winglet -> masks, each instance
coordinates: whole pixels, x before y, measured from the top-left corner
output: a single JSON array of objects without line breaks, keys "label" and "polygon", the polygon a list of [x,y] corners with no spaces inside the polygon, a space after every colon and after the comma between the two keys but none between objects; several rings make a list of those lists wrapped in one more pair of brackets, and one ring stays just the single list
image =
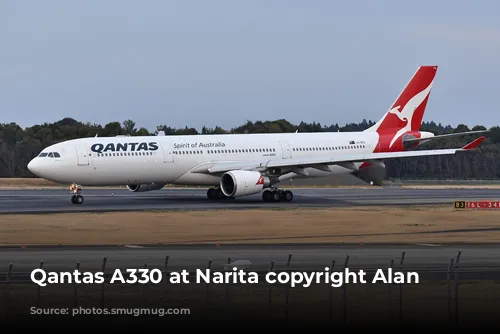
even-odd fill
[{"label": "winglet", "polygon": [[481,136],[463,147],[462,148],[461,150],[469,150],[477,148],[486,137],[485,136]]}]

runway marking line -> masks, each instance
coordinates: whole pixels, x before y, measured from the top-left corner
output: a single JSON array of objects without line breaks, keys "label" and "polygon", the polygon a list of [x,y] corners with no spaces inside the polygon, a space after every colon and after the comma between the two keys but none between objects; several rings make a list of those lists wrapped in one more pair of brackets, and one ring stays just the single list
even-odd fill
[{"label": "runway marking line", "polygon": [[435,247],[440,247],[443,245],[435,244],[419,243],[415,244],[419,246]]}]

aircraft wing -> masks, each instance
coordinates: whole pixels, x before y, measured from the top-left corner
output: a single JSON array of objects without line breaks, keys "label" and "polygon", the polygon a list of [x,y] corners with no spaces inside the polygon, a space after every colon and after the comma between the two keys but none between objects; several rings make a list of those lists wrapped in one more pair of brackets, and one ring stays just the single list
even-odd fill
[{"label": "aircraft wing", "polygon": [[421,144],[428,142],[432,140],[445,138],[459,136],[467,135],[476,134],[487,132],[490,130],[478,130],[476,131],[471,131],[455,133],[446,134],[442,135],[438,135],[430,137],[424,138],[418,138],[406,139],[405,138],[404,143],[417,143],[417,142]]},{"label": "aircraft wing", "polygon": [[448,149],[428,150],[411,151],[378,153],[352,154],[337,155],[330,157],[310,157],[283,159],[275,159],[250,162],[214,162],[205,164],[197,167],[191,172],[198,173],[207,173],[211,174],[222,173],[233,170],[242,170],[263,171],[275,168],[303,168],[312,167],[327,171],[329,170],[328,165],[340,165],[349,168],[356,162],[361,162],[378,160],[421,156],[448,155],[454,154],[459,151],[467,151],[477,148],[486,137],[482,136],[461,148]]}]

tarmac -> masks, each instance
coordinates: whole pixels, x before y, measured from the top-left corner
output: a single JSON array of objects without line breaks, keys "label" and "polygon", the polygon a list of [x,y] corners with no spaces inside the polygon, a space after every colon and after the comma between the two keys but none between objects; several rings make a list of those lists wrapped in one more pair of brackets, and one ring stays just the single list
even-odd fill
[{"label": "tarmac", "polygon": [[500,201],[500,189],[419,189],[387,188],[372,187],[374,188],[302,188],[291,189],[294,194],[293,202],[264,202],[259,194],[231,200],[215,201],[208,200],[206,196],[206,189],[166,189],[142,193],[134,193],[124,189],[83,189],[84,203],[80,205],[75,205],[70,202],[71,195],[68,191],[56,189],[44,190],[0,190],[0,214],[53,213],[82,212],[97,212],[159,210],[199,210],[224,209],[279,208],[312,208],[351,207],[367,205],[383,206],[446,205],[452,206],[455,200],[493,200]]},{"label": "tarmac", "polygon": [[[391,260],[397,268],[404,252],[404,269],[433,274],[438,279],[446,279],[446,273],[452,257],[455,261],[460,250],[460,263],[461,277],[468,276],[480,279],[500,279],[500,245],[443,245],[425,244],[403,245],[275,245],[219,245],[154,246],[134,245],[114,246],[50,247],[0,248],[0,280],[4,281],[10,262],[12,266],[12,276],[25,277],[43,261],[43,269],[51,271],[74,270],[78,261],[81,265],[80,270],[91,271],[100,270],[106,257],[106,273],[118,268],[143,268],[146,263],[149,268],[163,269],[168,256],[168,270],[193,270],[207,268],[210,259],[214,270],[222,270],[228,261],[249,260],[253,270],[268,270],[274,260],[274,270],[283,270],[291,253],[290,270],[325,270],[335,259],[335,268],[340,269],[344,267],[347,255],[349,259],[347,267],[371,270],[389,267]],[[456,200],[500,200],[500,189],[410,189],[373,187],[361,189],[357,188],[344,189],[300,188],[293,189],[295,197],[293,202],[266,203],[257,195],[218,202],[209,201],[206,197],[206,189],[168,189],[144,193],[133,193],[125,189],[84,189],[82,193],[86,200],[82,205],[71,205],[69,193],[63,190],[0,190],[0,214],[117,211],[158,210],[189,210],[303,207],[354,207],[364,205],[415,205],[452,204]]]}]

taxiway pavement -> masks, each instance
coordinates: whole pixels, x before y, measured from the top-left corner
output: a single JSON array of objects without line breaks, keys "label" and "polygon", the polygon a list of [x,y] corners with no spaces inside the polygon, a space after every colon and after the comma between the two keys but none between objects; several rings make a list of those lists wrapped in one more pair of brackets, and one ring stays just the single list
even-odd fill
[{"label": "taxiway pavement", "polygon": [[268,203],[263,201],[260,194],[231,200],[217,201],[211,201],[206,198],[206,189],[166,189],[143,193],[134,193],[124,189],[84,189],[82,193],[85,200],[83,204],[79,205],[71,204],[69,191],[55,189],[47,190],[0,190],[0,214],[45,213],[125,211],[154,210],[191,210],[232,209],[302,207],[351,207],[365,205],[377,205],[384,206],[395,205],[400,206],[446,204],[453,205],[454,200],[500,200],[500,189],[421,189],[381,188],[352,188],[348,189],[322,188],[300,188],[292,189],[295,199],[291,202]]},{"label": "taxiway pavement", "polygon": [[62,247],[36,248],[0,248],[0,277],[4,278],[10,262],[12,266],[12,275],[24,276],[40,266],[40,261],[43,261],[43,269],[47,271],[73,271],[76,267],[76,263],[80,262],[80,271],[100,271],[104,258],[106,258],[106,273],[113,273],[114,269],[143,268],[145,263],[150,268],[165,269],[165,263],[168,255],[168,270],[175,271],[185,269],[192,271],[207,268],[209,259],[212,259],[212,270],[223,270],[228,261],[249,260],[253,271],[265,271],[269,269],[271,261],[274,261],[274,270],[279,271],[285,269],[288,258],[291,253],[290,270],[315,270],[323,271],[332,264],[332,259],[336,262],[334,270],[343,270],[347,255],[349,258],[347,267],[352,270],[359,269],[371,270],[389,267],[392,258],[397,271],[404,251],[404,270],[412,270],[433,275],[438,279],[446,279],[446,273],[451,258],[456,259],[459,251],[461,251],[459,264],[462,279],[468,276],[480,279],[491,279],[500,277],[500,245],[471,245],[449,246],[425,245],[382,245],[378,246],[340,245],[252,245],[237,246],[233,245],[200,245],[149,247],[134,246],[110,247],[86,247],[68,248]]}]

